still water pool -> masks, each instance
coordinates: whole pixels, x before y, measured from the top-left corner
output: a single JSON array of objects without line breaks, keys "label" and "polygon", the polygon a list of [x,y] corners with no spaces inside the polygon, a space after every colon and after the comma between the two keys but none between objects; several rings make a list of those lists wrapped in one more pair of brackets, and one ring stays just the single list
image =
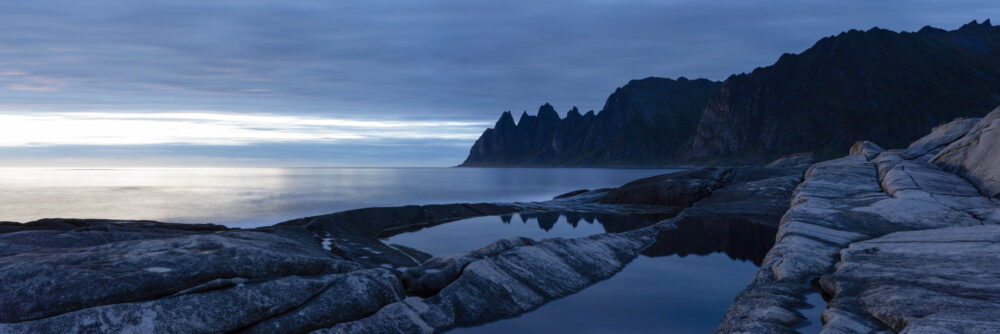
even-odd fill
[{"label": "still water pool", "polygon": [[[775,229],[739,219],[691,219],[678,222],[678,228],[660,232],[655,243],[640,252],[640,256],[614,276],[569,296],[550,302],[533,311],[514,318],[501,320],[469,328],[458,328],[451,331],[457,333],[709,333],[713,331],[737,294],[748,284],[761,261],[774,242]],[[655,223],[663,217],[569,214],[549,213],[545,214],[484,217],[458,221],[389,237],[385,241],[400,244],[438,255],[476,249],[498,239],[513,236],[525,236],[536,240],[554,237],[580,237],[599,233],[627,231]]]}]

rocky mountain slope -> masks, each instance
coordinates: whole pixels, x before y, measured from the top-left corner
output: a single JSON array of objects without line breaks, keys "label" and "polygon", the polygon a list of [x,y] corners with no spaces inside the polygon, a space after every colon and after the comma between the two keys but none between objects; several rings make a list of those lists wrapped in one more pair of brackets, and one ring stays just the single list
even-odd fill
[{"label": "rocky mountain slope", "polygon": [[552,106],[547,104],[540,107],[536,117],[523,112],[516,124],[510,112],[504,112],[494,127],[486,130],[472,148],[469,156],[462,166],[554,166],[577,165],[630,165],[637,161],[653,164],[667,162],[692,135],[708,97],[718,88],[719,83],[703,79],[691,80],[680,78],[676,80],[652,77],[631,81],[611,94],[601,112],[596,114],[592,111],[582,115],[575,107],[567,112],[566,118],[561,118]]},{"label": "rocky mountain slope", "polygon": [[574,110],[562,121],[550,106],[543,106],[535,117],[524,114],[516,125],[509,113],[504,113],[494,128],[486,130],[474,145],[462,166],[646,166],[673,163],[763,163],[780,156],[800,152],[815,152],[819,158],[832,158],[856,140],[867,139],[892,147],[908,144],[933,127],[964,115],[971,110],[988,110],[1000,102],[1000,27],[993,27],[988,20],[980,24],[974,21],[952,32],[926,27],[917,32],[896,32],[875,28],[865,31],[853,30],[823,39],[800,54],[785,54],[773,65],[730,77],[720,85],[706,80],[676,80],[655,78],[633,81],[612,94],[602,112],[581,116]]}]

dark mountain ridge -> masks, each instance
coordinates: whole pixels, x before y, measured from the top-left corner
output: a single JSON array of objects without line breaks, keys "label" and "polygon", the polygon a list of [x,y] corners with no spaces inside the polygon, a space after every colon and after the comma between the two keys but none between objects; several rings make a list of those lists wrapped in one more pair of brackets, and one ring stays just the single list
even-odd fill
[{"label": "dark mountain ridge", "polygon": [[487,130],[474,145],[462,166],[649,166],[679,163],[758,163],[796,152],[816,152],[822,158],[838,155],[840,150],[856,140],[872,140],[890,147],[904,146],[936,126],[958,117],[982,116],[966,114],[971,110],[980,110],[983,115],[1000,102],[1000,27],[993,27],[988,20],[981,23],[974,21],[952,32],[926,26],[918,32],[897,32],[876,28],[865,31],[853,30],[822,39],[801,54],[784,54],[772,65],[730,77],[722,83],[705,80],[650,78],[631,81],[611,94],[601,112],[582,115],[574,107],[563,120],[549,104],[541,106],[537,117],[523,114],[516,125],[510,112],[505,112],[494,128]]},{"label": "dark mountain ridge", "polygon": [[562,119],[550,104],[541,105],[535,117],[523,112],[515,125],[511,111],[504,112],[493,128],[487,129],[472,148],[469,157],[461,166],[524,166],[631,165],[638,161],[649,163],[666,163],[692,135],[709,96],[718,88],[720,83],[704,79],[689,80],[682,77],[675,80],[652,77],[631,81],[611,94],[601,112],[595,114],[592,110],[582,115],[575,106]]}]

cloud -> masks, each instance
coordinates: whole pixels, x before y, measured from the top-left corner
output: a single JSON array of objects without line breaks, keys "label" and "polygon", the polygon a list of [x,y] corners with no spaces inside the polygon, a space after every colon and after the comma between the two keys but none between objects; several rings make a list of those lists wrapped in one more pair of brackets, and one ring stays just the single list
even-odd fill
[{"label": "cloud", "polygon": [[465,145],[474,140],[488,123],[482,122],[415,121],[384,121],[260,114],[241,114],[202,112],[141,113],[72,112],[61,113],[0,114],[0,147],[78,145],[147,145],[170,144],[211,145],[243,145],[267,143],[326,143],[353,144],[389,141],[428,140],[458,141]]},{"label": "cloud", "polygon": [[[234,112],[295,112],[355,117],[360,114],[402,118],[494,119],[503,109],[530,110],[547,101],[564,111],[574,104],[586,109],[599,109],[610,92],[630,79],[652,76],[706,77],[717,80],[773,62],[782,53],[803,51],[819,38],[853,28],[879,27],[914,31],[927,24],[948,28],[1000,14],[1000,2],[979,0],[881,2],[857,0],[833,3],[789,0],[762,2],[730,1],[573,1],[525,2],[388,1],[282,2],[254,1],[163,1],[141,2],[97,0],[85,2],[7,2],[0,5],[0,70],[13,70],[62,79],[61,97],[46,103],[61,110],[97,105],[110,110],[209,108]],[[7,103],[39,104],[34,95],[0,94]],[[18,88],[50,87],[20,83]],[[174,88],[170,93],[156,87]]]},{"label": "cloud", "polygon": [[54,92],[59,91],[59,87],[55,86],[28,85],[22,84],[13,84],[4,86],[5,89],[13,91],[36,92]]},{"label": "cloud", "polygon": [[[1000,17],[1000,3],[994,0],[822,1],[709,1],[687,0],[653,1],[407,1],[397,0],[302,2],[226,0],[220,1],[7,1],[0,4],[0,113],[57,117],[51,113],[160,113],[173,110],[209,110],[217,114],[276,115],[310,119],[427,122],[446,121],[492,123],[503,110],[532,110],[549,101],[562,113],[575,105],[584,110],[600,110],[608,94],[631,79],[653,76],[721,79],[773,63],[782,53],[803,51],[820,38],[850,29],[883,28],[914,31],[927,24],[951,30],[969,21]],[[399,144],[419,138],[469,138],[470,127],[394,128],[363,128],[333,125],[265,130],[268,124],[226,123],[218,120],[104,119],[101,127],[113,136],[83,133],[79,125],[97,121],[60,115],[70,135],[53,138],[25,132],[23,140],[0,134],[8,145],[23,145],[80,139],[110,145],[139,137],[141,142],[177,142],[238,143],[304,140],[342,143],[365,140]],[[161,131],[163,124],[188,125],[195,132],[220,134],[180,137],[181,129]],[[142,129],[135,137],[110,125]],[[466,152],[453,153],[457,164]],[[40,124],[35,118],[19,121]]]}]

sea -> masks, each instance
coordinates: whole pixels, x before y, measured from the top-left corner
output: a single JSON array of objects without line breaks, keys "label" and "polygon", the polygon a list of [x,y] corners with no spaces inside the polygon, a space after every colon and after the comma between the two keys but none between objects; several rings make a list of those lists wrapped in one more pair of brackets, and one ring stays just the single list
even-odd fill
[{"label": "sea", "polygon": [[298,218],[366,207],[456,203],[533,201],[544,200],[573,190],[615,187],[636,179],[675,171],[667,169],[528,168],[446,168],[0,168],[0,221],[26,222],[43,218],[93,218],[151,220],[181,223],[211,223],[244,228],[264,226]]}]

